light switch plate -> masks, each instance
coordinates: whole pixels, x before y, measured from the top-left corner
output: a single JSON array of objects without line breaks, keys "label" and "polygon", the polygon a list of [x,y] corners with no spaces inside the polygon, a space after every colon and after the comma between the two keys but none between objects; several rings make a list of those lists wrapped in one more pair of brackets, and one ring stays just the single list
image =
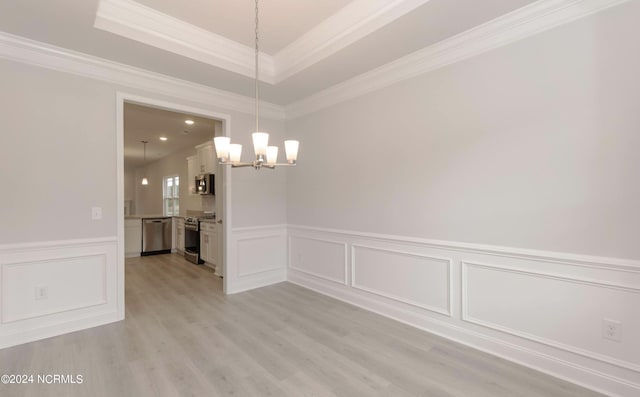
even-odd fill
[{"label": "light switch plate", "polygon": [[102,208],[100,207],[92,207],[92,220],[101,220],[102,218]]},{"label": "light switch plate", "polygon": [[44,285],[40,285],[35,288],[35,298],[36,300],[40,300],[47,299],[48,297],[48,286]]}]

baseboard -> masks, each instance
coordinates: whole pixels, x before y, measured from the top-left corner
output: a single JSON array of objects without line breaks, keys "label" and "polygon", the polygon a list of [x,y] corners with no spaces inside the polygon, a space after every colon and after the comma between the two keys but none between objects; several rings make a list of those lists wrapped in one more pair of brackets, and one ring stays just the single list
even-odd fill
[{"label": "baseboard", "polygon": [[114,311],[102,314],[92,314],[85,318],[78,318],[68,321],[57,323],[45,324],[33,329],[25,329],[9,334],[0,336],[0,349],[14,346],[35,341],[83,330],[119,321],[124,320],[124,316]]},{"label": "baseboard", "polygon": [[232,287],[228,289],[227,294],[233,294],[238,293],[287,281],[286,269],[283,268],[249,276],[243,277],[235,281]]}]

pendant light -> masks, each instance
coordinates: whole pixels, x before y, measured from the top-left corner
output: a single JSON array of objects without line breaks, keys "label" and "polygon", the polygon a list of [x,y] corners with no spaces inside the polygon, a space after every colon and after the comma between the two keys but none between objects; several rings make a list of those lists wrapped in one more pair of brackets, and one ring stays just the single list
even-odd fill
[{"label": "pendant light", "polygon": [[215,147],[219,164],[230,165],[233,167],[252,167],[258,170],[263,167],[274,169],[277,165],[292,166],[296,164],[299,145],[298,140],[286,140],[284,143],[287,161],[286,163],[277,163],[278,151],[278,146],[268,146],[269,133],[261,132],[259,126],[259,70],[258,66],[259,54],[259,39],[258,35],[259,17],[258,0],[255,0],[255,78],[254,82],[255,96],[255,116],[256,128],[252,136],[255,155],[255,160],[252,162],[241,162],[242,145],[238,144],[232,144],[229,137],[214,137]]},{"label": "pendant light", "polygon": [[144,170],[143,177],[141,183],[143,185],[148,185],[148,180],[146,177],[146,144],[149,142],[144,140],[140,142],[142,142],[144,146],[144,163],[143,161],[144,166]]}]

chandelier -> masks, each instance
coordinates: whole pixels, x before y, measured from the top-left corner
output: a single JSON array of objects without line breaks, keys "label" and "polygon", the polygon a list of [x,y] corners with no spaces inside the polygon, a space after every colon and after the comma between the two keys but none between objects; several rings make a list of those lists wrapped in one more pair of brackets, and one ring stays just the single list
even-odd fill
[{"label": "chandelier", "polygon": [[255,78],[254,82],[255,88],[255,118],[256,128],[252,135],[255,156],[255,160],[251,162],[241,162],[242,145],[238,144],[232,144],[229,137],[214,137],[215,147],[219,164],[230,165],[233,167],[252,167],[258,170],[264,167],[272,169],[279,165],[286,166],[292,166],[296,164],[299,144],[298,140],[288,140],[284,141],[287,163],[277,163],[278,151],[278,146],[268,146],[269,134],[265,132],[261,132],[259,126],[259,71],[258,67],[259,51],[258,28],[259,24],[258,11],[258,0],[255,0]]}]

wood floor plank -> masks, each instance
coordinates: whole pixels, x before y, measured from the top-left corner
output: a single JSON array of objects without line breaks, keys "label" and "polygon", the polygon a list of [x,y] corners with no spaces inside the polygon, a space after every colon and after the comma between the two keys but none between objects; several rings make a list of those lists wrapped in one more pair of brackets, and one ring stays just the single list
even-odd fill
[{"label": "wood floor plank", "polygon": [[0,396],[5,397],[96,397],[127,396],[146,397],[219,396],[336,397],[349,396],[399,397],[416,396],[443,397],[597,397],[597,393],[425,332],[289,283],[282,283],[231,296],[222,295],[222,280],[209,268],[191,264],[176,254],[126,259],[126,321],[0,350],[0,374],[81,374],[84,380],[82,384],[46,384],[0,385]]}]

